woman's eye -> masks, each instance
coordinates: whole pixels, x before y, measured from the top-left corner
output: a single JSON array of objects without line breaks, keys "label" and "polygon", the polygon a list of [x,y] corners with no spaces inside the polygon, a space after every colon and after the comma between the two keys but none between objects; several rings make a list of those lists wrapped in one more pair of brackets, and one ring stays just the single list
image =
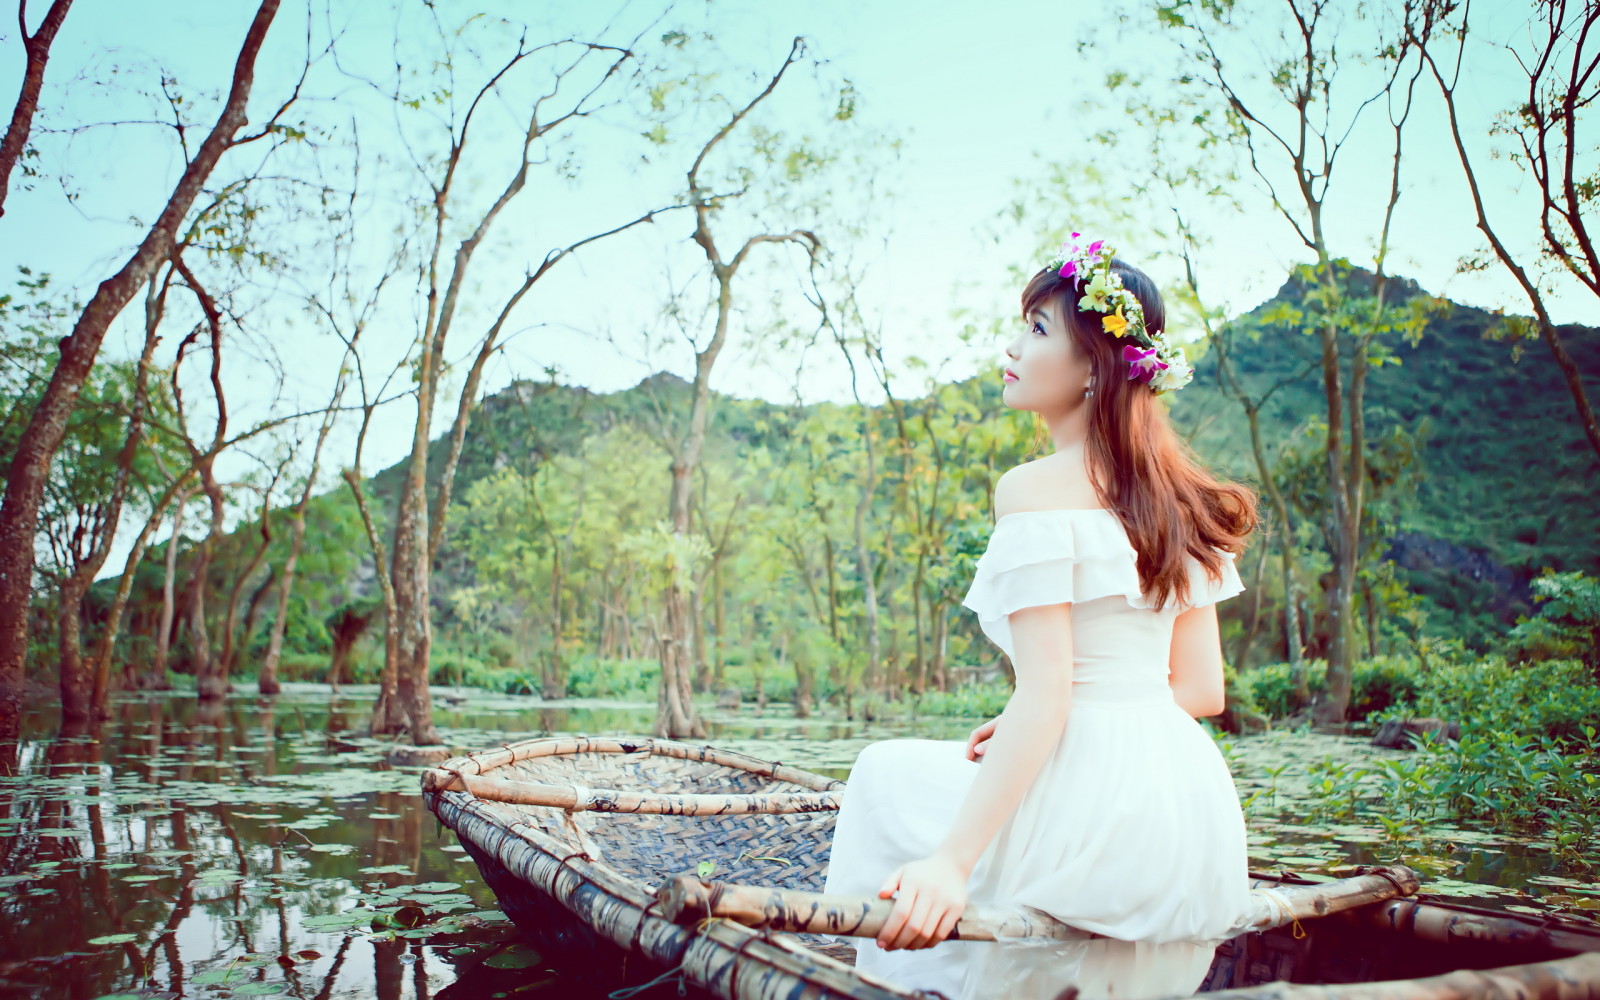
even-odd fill
[{"label": "woman's eye", "polygon": [[1036,321],[1029,328],[1034,332],[1043,335],[1045,332],[1041,324]]}]

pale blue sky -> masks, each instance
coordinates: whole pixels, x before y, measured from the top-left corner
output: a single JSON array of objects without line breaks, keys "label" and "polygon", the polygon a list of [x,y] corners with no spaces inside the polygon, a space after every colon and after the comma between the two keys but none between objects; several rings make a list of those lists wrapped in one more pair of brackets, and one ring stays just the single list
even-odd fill
[{"label": "pale blue sky", "polygon": [[[860,96],[859,136],[898,136],[905,145],[879,181],[894,194],[861,207],[873,230],[854,250],[870,273],[863,295],[904,395],[919,392],[924,379],[946,381],[998,370],[1001,342],[962,345],[952,314],[1008,315],[1016,299],[1007,268],[1034,265],[1050,253],[1042,235],[1059,223],[1093,227],[1102,220],[1053,218],[1046,205],[1020,227],[998,219],[1017,182],[1036,183],[1047,161],[1070,162],[1092,151],[1087,134],[1123,120],[1099,84],[1111,66],[1159,80],[1178,55],[1141,5],[1126,4],[1119,42],[1111,42],[1112,6],[1001,0],[983,5],[720,1],[682,4],[663,23],[717,35],[724,92],[745,98],[802,33],[829,73],[852,80]],[[597,246],[565,265],[524,302],[512,327],[522,330],[490,370],[486,391],[554,364],[564,380],[606,391],[624,388],[655,369],[691,374],[689,350],[661,339],[660,307],[668,281],[683,283],[699,265],[686,213]],[[88,294],[123,261],[141,233],[129,220],[147,221],[165,198],[181,164],[170,128],[125,124],[36,136],[46,176],[29,192],[13,186],[0,227],[0,272],[24,263]],[[53,52],[41,125],[59,130],[104,121],[149,119],[158,66],[199,102],[192,119],[208,126],[255,3],[77,1]],[[577,185],[536,178],[480,256],[454,342],[461,353],[524,269],[557,245],[670,201],[688,163],[686,147],[664,150],[652,166],[637,165],[641,145],[629,118],[602,115],[582,130]],[[1389,269],[1462,302],[1523,312],[1527,306],[1498,268],[1467,277],[1453,273],[1458,256],[1478,243],[1456,163],[1439,126],[1439,104],[1423,88]],[[284,405],[315,405],[331,380],[337,349],[303,314],[299,288],[323,267],[320,233],[304,224],[295,230],[299,274],[264,280],[244,295],[249,331],[227,363],[239,423]],[[750,342],[745,328],[767,326],[773,301],[800,328],[813,323],[791,291],[794,256],[775,250],[743,278],[743,320],[713,382],[722,392],[775,399],[849,399],[845,370],[828,349],[801,355]],[[1306,252],[1257,189],[1245,186],[1242,214],[1199,199],[1184,207],[1216,240],[1202,264],[1202,281],[1213,300],[1238,313],[1271,294]],[[1369,261],[1388,178],[1379,111],[1371,111],[1354,140],[1328,206],[1329,230],[1336,252]],[[367,149],[403,156],[390,110],[324,61],[308,82],[302,114],[336,125],[357,118]],[[405,10],[403,62],[426,24],[420,4],[335,4],[345,66],[382,74],[392,62],[393,10]],[[616,8],[592,3],[499,3],[495,9],[549,33],[598,33],[614,17],[613,41],[621,41],[659,11],[636,0]],[[287,0],[269,37],[251,104],[252,123],[285,96],[304,44],[306,8]],[[1515,91],[1511,63],[1483,48],[1462,96],[1463,110],[1482,128]],[[1526,250],[1534,237],[1520,174],[1485,155],[1486,183],[1510,241]],[[479,203],[504,182],[516,135],[510,117],[485,118],[483,155],[464,179]],[[809,68],[785,83],[764,122],[793,132],[819,128],[817,86]],[[374,367],[393,360],[409,341],[418,294],[393,294],[369,346]],[[1108,232],[1123,254],[1171,288],[1179,276],[1170,247],[1131,244],[1132,233]],[[14,96],[22,64],[12,0],[0,4],[0,93]],[[397,406],[373,437],[365,467],[379,469],[404,453],[409,417]],[[1510,38],[1521,22],[1523,5],[1508,2],[1474,7],[1485,37]],[[1259,76],[1262,42],[1240,38],[1225,54],[1240,79]],[[1597,323],[1594,297],[1562,292],[1553,298],[1560,321]],[[1264,39],[1282,19],[1282,3],[1240,4]],[[393,209],[375,214],[361,265],[376,266]],[[214,179],[240,171],[261,155],[253,148],[234,151]],[[290,374],[280,392],[259,360],[273,352]],[[126,324],[106,342],[111,356],[131,352]],[[452,23],[478,6],[440,0],[442,16]],[[1075,48],[1092,27],[1103,44],[1085,55]],[[64,171],[81,198],[70,204],[55,176]],[[327,39],[320,9],[312,29],[318,47]],[[1114,191],[1116,163],[1096,162]],[[331,460],[348,461],[348,428]],[[340,160],[330,156],[323,167],[337,184]],[[307,161],[290,156],[275,167],[301,169]],[[928,361],[928,370],[909,370],[910,354]],[[481,67],[467,65],[462,78],[482,79]],[[457,221],[471,221],[470,196]],[[1371,24],[1351,21],[1351,38]]]}]

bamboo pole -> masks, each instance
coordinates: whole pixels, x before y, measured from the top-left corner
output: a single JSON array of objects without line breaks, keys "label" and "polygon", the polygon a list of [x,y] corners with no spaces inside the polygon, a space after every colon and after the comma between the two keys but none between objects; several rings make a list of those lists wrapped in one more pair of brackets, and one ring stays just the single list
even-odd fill
[{"label": "bamboo pole", "polygon": [[1328,985],[1298,984],[1279,981],[1254,987],[1214,991],[1203,994],[1209,1000],[1593,1000],[1600,995],[1600,952],[1590,952],[1562,959],[1479,970],[1464,969],[1416,979]]},{"label": "bamboo pole", "polygon": [[578,784],[556,785],[464,774],[445,765],[424,773],[424,790],[439,792],[459,789],[482,799],[521,805],[546,806],[573,812],[587,811],[695,816],[836,811],[842,792],[782,792],[726,794],[691,793],[666,793],[594,788]]},{"label": "bamboo pole", "polygon": [[1507,913],[1487,913],[1472,907],[1457,907],[1446,901],[1432,900],[1394,899],[1360,912],[1359,917],[1385,934],[1405,934],[1450,945],[1470,947],[1475,942],[1520,946],[1534,953],[1575,953],[1600,950],[1600,927],[1570,919],[1557,923],[1555,913],[1536,925],[1523,917]]},{"label": "bamboo pole", "polygon": [[433,770],[482,775],[493,769],[546,757],[561,757],[587,753],[601,753],[654,755],[726,766],[817,791],[843,790],[844,782],[801,769],[712,746],[660,738],[640,738],[561,736],[536,738],[505,745],[496,750],[476,752],[446,761]]},{"label": "bamboo pole", "polygon": [[[662,913],[680,924],[709,916],[723,917],[756,928],[857,937],[876,937],[892,912],[895,901],[864,895],[832,894],[715,882],[681,874],[664,883],[655,896]],[[1417,890],[1416,873],[1407,867],[1396,865],[1383,868],[1391,877],[1373,874],[1306,886],[1253,888],[1254,905],[1240,924],[1226,933],[1225,938],[1354,909]],[[1073,926],[1032,907],[998,907],[974,905],[968,907],[950,934],[950,939],[991,941],[1038,937],[1062,940],[1087,940],[1106,936]]]}]

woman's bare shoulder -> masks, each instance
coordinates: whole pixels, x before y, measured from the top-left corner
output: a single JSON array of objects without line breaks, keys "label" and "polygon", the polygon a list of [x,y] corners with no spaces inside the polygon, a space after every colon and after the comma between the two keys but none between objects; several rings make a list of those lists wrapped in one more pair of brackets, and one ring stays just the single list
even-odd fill
[{"label": "woman's bare shoulder", "polygon": [[994,503],[996,519],[1015,512],[1064,508],[1099,507],[1100,503],[1080,462],[1068,462],[1060,455],[1049,455],[1018,465],[1002,474],[996,484]]}]

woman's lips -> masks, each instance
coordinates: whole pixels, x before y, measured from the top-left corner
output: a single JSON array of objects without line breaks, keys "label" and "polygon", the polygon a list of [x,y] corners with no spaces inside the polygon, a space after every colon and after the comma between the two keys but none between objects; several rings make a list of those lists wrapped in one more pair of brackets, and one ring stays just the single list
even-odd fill
[{"label": "woman's lips", "polygon": [[1008,368],[1003,370],[1003,381],[1008,382],[1013,382],[1018,380],[1018,377]]}]

